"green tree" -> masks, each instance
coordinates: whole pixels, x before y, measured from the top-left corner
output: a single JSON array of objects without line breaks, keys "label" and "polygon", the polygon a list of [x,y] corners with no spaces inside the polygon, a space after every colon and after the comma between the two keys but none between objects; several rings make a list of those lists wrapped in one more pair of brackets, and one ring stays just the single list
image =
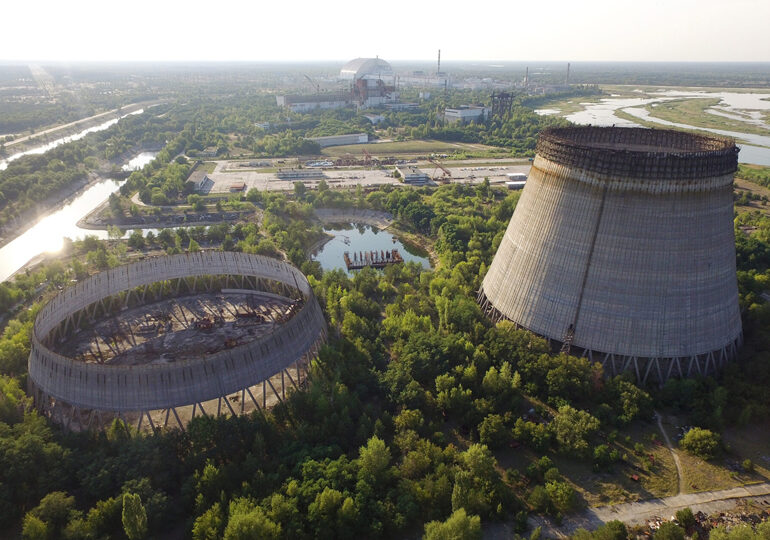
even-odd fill
[{"label": "green tree", "polygon": [[22,538],[25,540],[49,540],[50,528],[43,520],[30,514],[27,514],[24,519],[22,529]]},{"label": "green tree", "polygon": [[147,532],[147,519],[146,512],[139,495],[126,492],[123,496],[122,521],[125,533],[129,540],[140,540],[146,536]]},{"label": "green tree", "polygon": [[491,414],[486,416],[479,426],[479,441],[484,444],[493,449],[502,448],[510,437],[510,431],[504,425],[503,417],[498,414]]},{"label": "green tree", "polygon": [[454,512],[446,521],[432,521],[425,524],[425,533],[423,537],[426,540],[480,540],[482,536],[480,517],[475,515],[468,515],[463,507]]},{"label": "green tree", "polygon": [[391,456],[390,451],[383,440],[376,436],[368,440],[367,445],[360,448],[359,453],[359,460],[360,470],[363,475],[374,480],[375,482],[381,480],[389,467]]},{"label": "green tree", "polygon": [[551,502],[556,510],[563,514],[568,513],[574,510],[576,505],[576,495],[574,489],[567,483],[563,481],[550,481],[545,484],[545,489]]},{"label": "green tree", "polygon": [[578,455],[585,455],[589,447],[588,439],[594,435],[600,426],[600,421],[587,412],[575,409],[568,405],[564,405],[558,408],[558,413],[553,420],[552,425],[556,440],[561,450],[568,453],[574,453]]},{"label": "green tree", "polygon": [[131,234],[128,239],[127,244],[133,249],[140,250],[145,247],[145,240],[142,231],[139,229],[135,229]]},{"label": "green tree", "polygon": [[60,532],[66,524],[75,507],[75,498],[63,492],[57,491],[50,493],[43,497],[37,507],[31,510],[29,513],[38,518],[47,524],[51,533],[56,536],[59,536]]},{"label": "green tree", "polygon": [[230,503],[230,509],[228,522],[224,532],[224,540],[242,540],[263,539],[268,540],[280,538],[281,532],[281,526],[272,521],[266,514],[263,509],[255,505],[247,499],[237,499]]},{"label": "green tree", "polygon": [[692,511],[691,508],[687,507],[676,512],[675,516],[678,523],[686,530],[688,530],[695,526],[696,520]]},{"label": "green tree", "polygon": [[690,453],[707,460],[714,457],[719,449],[720,441],[720,436],[709,430],[695,427],[689,430],[684,436],[680,442],[680,447]]},{"label": "green tree", "polygon": [[663,522],[653,536],[654,540],[684,540],[685,536],[685,530],[672,522]]},{"label": "green tree", "polygon": [[224,529],[224,521],[221,507],[219,503],[215,503],[201,515],[196,518],[192,530],[192,536],[194,540],[216,540],[222,537]]},{"label": "green tree", "polygon": [[192,253],[199,252],[200,250],[200,245],[192,238],[190,238],[188,248],[188,252]]},{"label": "green tree", "polygon": [[107,230],[108,234],[108,238],[112,240],[116,240],[121,238],[124,236],[124,232],[120,228],[115,225],[109,225]]}]

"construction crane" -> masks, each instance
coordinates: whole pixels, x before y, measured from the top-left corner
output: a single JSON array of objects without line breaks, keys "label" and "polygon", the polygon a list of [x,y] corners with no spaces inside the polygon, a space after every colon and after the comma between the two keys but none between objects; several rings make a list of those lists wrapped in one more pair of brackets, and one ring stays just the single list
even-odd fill
[{"label": "construction crane", "polygon": [[317,83],[310,77],[306,74],[303,74],[305,78],[309,81],[313,88],[315,89],[316,93],[320,93],[320,85]]},{"label": "construction crane", "polygon": [[429,162],[433,164],[438,169],[442,170],[442,175],[440,178],[436,176],[436,169],[434,169],[433,180],[438,180],[444,183],[449,183],[452,177],[451,171],[444,166],[434,158],[428,158]]}]

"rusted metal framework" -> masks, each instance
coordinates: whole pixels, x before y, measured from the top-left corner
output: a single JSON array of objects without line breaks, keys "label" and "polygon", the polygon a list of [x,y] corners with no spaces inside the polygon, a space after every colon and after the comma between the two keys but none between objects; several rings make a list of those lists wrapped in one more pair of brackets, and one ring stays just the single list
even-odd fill
[{"label": "rusted metal framework", "polygon": [[[300,388],[305,382],[309,362],[317,353],[326,336],[326,323],[320,307],[305,276],[290,264],[263,256],[226,252],[207,252],[149,259],[96,274],[65,290],[42,308],[33,326],[32,347],[29,359],[29,391],[40,411],[65,427],[79,429],[104,426],[111,418],[119,418],[140,428],[144,425],[154,429],[174,422],[184,429],[184,418],[212,414],[238,414],[246,410],[265,408],[272,399],[284,400],[288,388]],[[56,345],[83,326],[98,319],[112,316],[125,308],[161,298],[190,292],[221,290],[232,286],[242,291],[258,290],[303,303],[298,311],[268,334],[243,345],[182,361],[129,366],[82,362],[56,353]]]},{"label": "rusted metal framework", "polygon": [[493,92],[491,98],[491,105],[490,116],[493,117],[502,118],[511,110],[514,98],[514,94],[507,92]]},{"label": "rusted metal framework", "polygon": [[742,340],[735,262],[732,186],[738,151],[733,140],[665,130],[581,127],[544,130],[540,137],[532,170],[505,235],[479,291],[478,300],[483,310],[494,320],[507,319],[548,339],[558,350],[580,354],[603,364],[610,375],[630,370],[641,381],[663,381],[672,376],[686,376],[714,372],[735,356]]}]

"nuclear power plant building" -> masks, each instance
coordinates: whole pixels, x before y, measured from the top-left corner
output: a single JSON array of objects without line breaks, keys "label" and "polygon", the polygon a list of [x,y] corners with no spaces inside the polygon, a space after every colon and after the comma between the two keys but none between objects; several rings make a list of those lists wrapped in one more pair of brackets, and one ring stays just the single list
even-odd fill
[{"label": "nuclear power plant building", "polygon": [[733,174],[737,168],[737,148],[731,139],[654,129],[578,127],[545,130],[540,136],[532,169],[503,239],[479,290],[479,302],[486,313],[495,320],[507,319],[550,340],[563,350],[601,363],[609,375],[631,370],[641,382],[714,372],[735,356],[742,339],[736,272],[733,218]]}]

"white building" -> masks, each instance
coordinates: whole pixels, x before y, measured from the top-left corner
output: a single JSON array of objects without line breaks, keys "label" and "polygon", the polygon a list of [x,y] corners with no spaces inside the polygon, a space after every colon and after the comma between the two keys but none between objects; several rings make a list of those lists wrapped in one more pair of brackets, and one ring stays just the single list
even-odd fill
[{"label": "white building", "polygon": [[461,106],[456,108],[445,108],[445,120],[449,123],[457,123],[466,124],[472,122],[484,121],[488,115],[488,108],[481,106]]},{"label": "white building", "polygon": [[196,170],[188,177],[187,182],[192,183],[194,191],[199,192],[206,192],[215,183],[207,176],[207,172],[203,171]]},{"label": "white building", "polygon": [[417,167],[413,166],[398,166],[397,170],[400,174],[404,182],[413,185],[424,185],[430,182],[430,176]]},{"label": "white building", "polygon": [[355,144],[362,144],[368,142],[368,133],[358,133],[356,134],[352,134],[316,137],[309,137],[308,140],[318,143],[322,148],[332,146],[337,146]]},{"label": "white building", "polygon": [[351,104],[351,97],[349,93],[345,92],[332,92],[327,93],[308,95],[284,95],[276,96],[277,105],[281,107],[285,107],[295,112],[301,113],[316,110],[322,110],[343,108]]}]

